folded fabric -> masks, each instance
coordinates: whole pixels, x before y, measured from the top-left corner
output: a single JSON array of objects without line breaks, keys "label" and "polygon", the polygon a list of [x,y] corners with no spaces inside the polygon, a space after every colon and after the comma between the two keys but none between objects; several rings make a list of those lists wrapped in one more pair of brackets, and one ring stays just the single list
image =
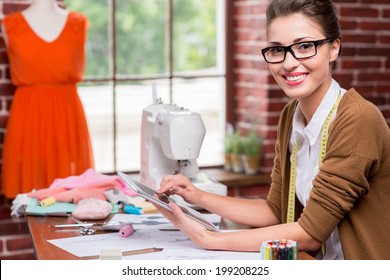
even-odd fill
[{"label": "folded fabric", "polygon": [[72,214],[75,218],[82,220],[100,220],[106,218],[111,212],[113,207],[112,206],[109,202],[99,199],[87,198],[89,199],[82,199],[80,200]]},{"label": "folded fabric", "polygon": [[78,203],[81,199],[90,198],[105,200],[108,200],[104,194],[104,191],[110,189],[116,189],[121,190],[130,196],[136,196],[136,193],[128,188],[119,176],[113,175],[105,175],[97,172],[92,169],[88,169],[82,174],[78,176],[72,176],[62,179],[55,179],[49,188],[39,190],[28,193],[28,196],[40,200],[49,197],[54,197],[57,202],[69,202]]},{"label": "folded fabric", "polygon": [[80,188],[86,188],[99,186],[103,185],[115,187],[119,184],[123,184],[120,179],[118,181],[119,176],[114,176],[106,175],[96,172],[91,168],[86,170],[83,174],[76,176],[70,176],[65,178],[61,178],[55,179],[49,188],[58,188],[62,187],[67,189]]}]

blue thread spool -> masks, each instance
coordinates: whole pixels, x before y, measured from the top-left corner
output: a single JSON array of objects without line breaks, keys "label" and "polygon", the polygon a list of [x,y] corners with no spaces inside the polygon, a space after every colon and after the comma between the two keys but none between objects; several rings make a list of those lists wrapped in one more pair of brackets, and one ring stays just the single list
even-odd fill
[{"label": "blue thread spool", "polygon": [[288,254],[286,246],[282,245],[280,246],[279,247],[279,260],[287,260],[288,258]]},{"label": "blue thread spool", "polygon": [[124,213],[136,215],[142,215],[143,213],[143,209],[140,207],[139,207],[132,205],[125,205],[123,209]]}]

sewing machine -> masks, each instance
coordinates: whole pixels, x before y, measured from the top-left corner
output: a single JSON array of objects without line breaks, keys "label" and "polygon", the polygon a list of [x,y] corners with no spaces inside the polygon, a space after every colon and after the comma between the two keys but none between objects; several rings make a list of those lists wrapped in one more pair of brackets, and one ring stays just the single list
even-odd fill
[{"label": "sewing machine", "polygon": [[[143,110],[141,133],[141,160],[140,179],[142,183],[156,189],[159,188],[160,183],[163,176],[171,174],[182,174],[191,180],[194,185],[201,189],[209,192],[224,195],[228,194],[226,186],[209,178],[203,173],[199,172],[199,168],[196,159],[198,158],[201,146],[206,132],[204,124],[200,115],[178,106],[169,104],[165,104],[159,99],[154,98],[154,102]],[[182,198],[175,195],[175,199],[186,204]]]}]

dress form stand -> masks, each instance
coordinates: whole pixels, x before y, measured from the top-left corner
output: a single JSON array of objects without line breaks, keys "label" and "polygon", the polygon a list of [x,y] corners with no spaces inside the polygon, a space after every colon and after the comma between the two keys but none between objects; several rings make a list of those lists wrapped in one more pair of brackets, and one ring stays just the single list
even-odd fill
[{"label": "dress form stand", "polygon": [[21,12],[30,26],[39,37],[43,40],[47,42],[51,42],[55,40],[59,35],[63,29],[66,23],[67,17],[69,12],[59,7],[56,0],[33,0],[30,6]]}]

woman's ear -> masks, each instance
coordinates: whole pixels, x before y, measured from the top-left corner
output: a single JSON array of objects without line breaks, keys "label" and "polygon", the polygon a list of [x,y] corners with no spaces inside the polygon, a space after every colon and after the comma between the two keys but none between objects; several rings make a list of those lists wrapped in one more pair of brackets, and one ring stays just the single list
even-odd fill
[{"label": "woman's ear", "polygon": [[331,53],[331,57],[330,62],[334,62],[336,60],[340,53],[341,49],[341,40],[339,39],[337,39],[332,42],[332,43],[330,51]]}]

